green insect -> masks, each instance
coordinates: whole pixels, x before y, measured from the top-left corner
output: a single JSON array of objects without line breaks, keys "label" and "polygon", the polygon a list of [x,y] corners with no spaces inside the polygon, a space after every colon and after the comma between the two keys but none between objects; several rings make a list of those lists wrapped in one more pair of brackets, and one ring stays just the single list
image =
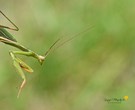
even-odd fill
[{"label": "green insect", "polygon": [[[15,30],[13,31],[17,31],[20,29],[4,14],[1,10],[0,12],[12,25],[16,28],[7,27],[9,26],[0,25],[0,42],[2,42],[6,44],[14,47],[19,49],[20,50],[22,51],[9,51],[9,53],[13,61],[13,64],[17,71],[20,75],[23,80],[19,88],[18,94],[17,97],[19,97],[22,90],[22,89],[26,83],[26,78],[24,72],[23,74],[23,70],[28,71],[26,72],[32,73],[33,71],[33,69],[28,65],[16,56],[17,55],[24,55],[30,57],[32,57],[38,60],[41,65],[42,65],[44,61],[49,54],[53,49],[56,44],[60,41],[60,38],[55,41],[45,53],[44,55],[40,55],[29,49],[18,43],[17,40],[5,29]],[[69,39],[59,45],[58,48],[61,44],[62,45],[71,40],[80,34],[89,30],[92,27],[88,27],[88,28],[74,35]]]}]

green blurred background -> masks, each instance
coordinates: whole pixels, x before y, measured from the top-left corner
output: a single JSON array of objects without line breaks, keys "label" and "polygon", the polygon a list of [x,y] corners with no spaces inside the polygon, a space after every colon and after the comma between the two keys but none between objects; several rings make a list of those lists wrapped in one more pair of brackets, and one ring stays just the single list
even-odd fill
[{"label": "green blurred background", "polygon": [[[49,55],[42,67],[34,58],[20,57],[34,69],[34,74],[25,73],[27,78],[27,84],[23,90],[19,99],[16,98],[19,86],[22,80],[13,67],[11,58],[8,53],[9,50],[17,50],[13,48],[1,43],[0,44],[0,110],[115,110],[131,110],[135,109],[134,100],[135,102],[135,32],[135,0],[0,0],[0,10],[4,12],[12,21],[16,23],[20,30],[19,32],[10,31],[20,43],[42,55],[59,36],[64,35],[64,36],[81,31],[89,25],[94,25],[93,29],[85,34],[83,34],[75,39],[62,46],[56,51]],[[120,103],[109,103],[105,101],[105,98],[122,98],[127,95],[129,97],[128,101],[124,101]],[[0,24],[10,25],[1,15]]]}]

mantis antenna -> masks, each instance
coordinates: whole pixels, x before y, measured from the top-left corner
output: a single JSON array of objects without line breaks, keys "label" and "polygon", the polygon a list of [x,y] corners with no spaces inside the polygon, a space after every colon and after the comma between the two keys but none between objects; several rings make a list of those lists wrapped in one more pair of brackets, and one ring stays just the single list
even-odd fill
[{"label": "mantis antenna", "polygon": [[[44,56],[46,57],[47,56],[50,54],[52,50],[54,50],[62,46],[62,45],[66,44],[68,42],[79,36],[79,35],[81,35],[81,34],[85,33],[94,27],[94,26],[88,26],[88,27],[81,31],[70,36],[70,38],[67,39],[68,39],[62,42],[60,42],[61,41],[61,38],[58,39],[50,46],[50,48],[46,51]],[[59,44],[58,44],[59,43]],[[58,44],[58,45],[57,44]]]}]

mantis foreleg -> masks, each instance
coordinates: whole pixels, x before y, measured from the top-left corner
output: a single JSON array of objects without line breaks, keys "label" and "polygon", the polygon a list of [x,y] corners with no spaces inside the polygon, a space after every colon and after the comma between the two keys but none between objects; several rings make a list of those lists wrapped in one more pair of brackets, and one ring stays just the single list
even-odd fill
[{"label": "mantis foreleg", "polygon": [[[23,80],[23,82],[22,82],[20,87],[19,90],[17,97],[19,97],[20,93],[21,93],[22,89],[24,86],[26,82],[25,74],[23,73],[22,69],[23,69],[28,72],[30,73],[34,71],[30,68],[32,67],[30,67],[25,63],[21,60],[15,56],[15,52],[17,51],[10,51],[10,54],[13,60],[13,64],[15,67],[17,71]],[[20,52],[21,54],[21,51]]]}]

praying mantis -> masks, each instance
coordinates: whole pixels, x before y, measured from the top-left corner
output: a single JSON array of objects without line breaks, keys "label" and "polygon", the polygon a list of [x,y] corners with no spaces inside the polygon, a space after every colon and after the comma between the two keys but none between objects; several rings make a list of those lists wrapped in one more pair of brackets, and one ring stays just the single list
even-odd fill
[{"label": "praying mantis", "polygon": [[[15,31],[19,31],[19,28],[4,14],[1,10],[0,13],[1,14],[14,26],[14,28],[2,25],[0,25],[0,42],[1,42],[14,47],[19,49],[21,51],[9,51],[9,53],[13,61],[13,64],[17,71],[21,77],[23,81],[22,82],[19,88],[19,89],[18,93],[17,98],[19,98],[21,92],[26,83],[26,78],[24,73],[23,70],[27,72],[32,73],[33,71],[33,69],[19,58],[18,59],[17,55],[22,55],[30,57],[32,57],[38,60],[38,62],[42,65],[44,61],[49,54],[57,43],[60,41],[60,38],[55,41],[45,53],[44,55],[40,55],[33,51],[25,47],[17,42],[17,41],[6,29],[14,30]],[[72,37],[66,41],[60,44],[62,45],[68,41],[69,41],[83,32],[84,32],[88,31],[91,27],[86,28],[88,29],[83,30],[83,31],[76,34]]]}]

